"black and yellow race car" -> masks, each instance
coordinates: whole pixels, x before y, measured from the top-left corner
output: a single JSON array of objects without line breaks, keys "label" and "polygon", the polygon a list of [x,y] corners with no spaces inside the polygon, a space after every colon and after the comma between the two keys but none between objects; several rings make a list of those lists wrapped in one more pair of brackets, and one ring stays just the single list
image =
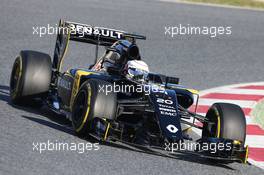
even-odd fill
[{"label": "black and yellow race car", "polygon": [[[234,161],[247,162],[248,148],[245,144],[246,130],[246,123],[244,113],[238,105],[224,103],[214,103],[204,117],[188,109],[192,106],[197,106],[199,97],[197,91],[179,85],[179,79],[155,73],[151,73],[140,67],[143,67],[136,40],[147,38],[144,36],[132,34],[123,31],[60,20],[53,61],[48,54],[35,51],[25,50],[21,51],[14,63],[10,80],[10,90],[11,100],[15,105],[30,104],[36,99],[41,99],[44,104],[57,113],[65,115],[72,123],[74,130],[78,136],[89,135],[103,142],[112,142],[117,141],[146,148],[164,149],[170,152],[169,146],[177,144],[178,148],[182,148],[182,144],[192,139],[187,133],[189,126],[202,130],[202,136],[195,143],[194,153],[205,157],[227,161]],[[94,63],[87,69],[74,68],[62,73],[61,68],[70,41],[83,42],[96,45],[96,53],[98,53],[98,46],[106,46],[106,51],[103,57],[95,59]],[[202,122],[202,126],[196,124],[196,121]],[[132,66],[138,63],[139,67]]]}]

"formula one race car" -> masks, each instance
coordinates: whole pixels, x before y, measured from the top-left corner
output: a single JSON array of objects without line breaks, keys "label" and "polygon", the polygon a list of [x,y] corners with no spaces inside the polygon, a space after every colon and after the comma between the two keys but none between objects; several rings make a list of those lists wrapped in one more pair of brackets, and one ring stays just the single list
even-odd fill
[{"label": "formula one race car", "polygon": [[[27,50],[21,51],[14,63],[10,81],[10,90],[11,100],[15,105],[30,103],[37,98],[42,100],[49,108],[57,113],[65,115],[70,120],[75,131],[78,136],[90,135],[103,142],[119,142],[154,149],[164,149],[166,145],[183,143],[193,139],[187,134],[189,126],[202,130],[202,137],[197,140],[195,148],[192,152],[205,157],[221,160],[247,162],[248,148],[245,144],[246,130],[246,123],[244,113],[238,105],[224,103],[216,103],[212,105],[204,117],[190,110],[191,107],[197,108],[199,96],[197,91],[180,86],[177,78],[149,72],[147,64],[141,58],[136,40],[141,39],[147,39],[143,36],[132,34],[122,31],[60,20],[53,61],[48,54]],[[105,54],[100,58],[96,58],[94,63],[88,68],[74,68],[64,72],[60,71],[70,40],[92,44],[96,45],[96,56],[100,45],[106,47]],[[208,148],[218,148],[212,151]]]}]

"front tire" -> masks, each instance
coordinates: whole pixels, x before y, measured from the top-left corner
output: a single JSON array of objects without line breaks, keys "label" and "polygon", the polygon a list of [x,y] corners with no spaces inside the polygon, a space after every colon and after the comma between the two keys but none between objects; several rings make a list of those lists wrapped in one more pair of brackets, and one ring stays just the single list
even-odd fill
[{"label": "front tire", "polygon": [[243,111],[238,105],[226,103],[214,103],[207,112],[206,117],[211,123],[204,123],[202,134],[202,137],[215,137],[234,140],[241,142],[242,145],[244,145],[246,136],[246,123],[245,116]]},{"label": "front tire", "polygon": [[82,136],[89,133],[93,128],[92,123],[93,119],[98,118],[102,118],[110,120],[115,120],[117,102],[116,98],[116,94],[113,92],[111,92],[107,94],[104,92],[100,91],[100,87],[105,86],[105,87],[109,85],[112,86],[112,84],[102,80],[92,79],[88,79],[90,80],[85,81],[80,88],[79,91],[76,96],[73,104],[72,113],[72,124],[75,131],[77,135]]}]

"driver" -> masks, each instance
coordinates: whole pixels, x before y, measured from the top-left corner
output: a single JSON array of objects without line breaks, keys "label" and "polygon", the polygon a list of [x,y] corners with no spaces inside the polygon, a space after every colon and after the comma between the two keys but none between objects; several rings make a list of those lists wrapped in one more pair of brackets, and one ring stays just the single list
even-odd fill
[{"label": "driver", "polygon": [[123,70],[123,74],[127,77],[125,78],[138,81],[144,81],[146,78],[149,72],[149,68],[147,64],[144,61],[140,60],[132,60],[128,61]]}]

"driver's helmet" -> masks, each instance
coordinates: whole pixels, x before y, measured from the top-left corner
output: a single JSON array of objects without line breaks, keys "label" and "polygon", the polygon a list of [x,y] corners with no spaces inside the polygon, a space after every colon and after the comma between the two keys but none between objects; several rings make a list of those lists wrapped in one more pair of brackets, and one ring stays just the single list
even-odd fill
[{"label": "driver's helmet", "polygon": [[149,68],[148,66],[144,61],[140,60],[132,60],[128,61],[124,69],[124,73],[126,77],[126,78],[137,81],[143,81],[147,76],[149,72]]}]

